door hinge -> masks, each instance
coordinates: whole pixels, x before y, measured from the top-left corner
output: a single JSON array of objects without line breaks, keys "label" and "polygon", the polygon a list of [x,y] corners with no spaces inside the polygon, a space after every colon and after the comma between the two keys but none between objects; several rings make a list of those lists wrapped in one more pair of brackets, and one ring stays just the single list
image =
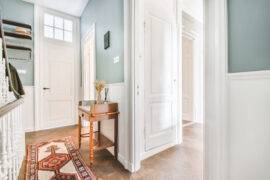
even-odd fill
[{"label": "door hinge", "polygon": [[144,32],[146,31],[146,22],[145,21],[143,22]]}]

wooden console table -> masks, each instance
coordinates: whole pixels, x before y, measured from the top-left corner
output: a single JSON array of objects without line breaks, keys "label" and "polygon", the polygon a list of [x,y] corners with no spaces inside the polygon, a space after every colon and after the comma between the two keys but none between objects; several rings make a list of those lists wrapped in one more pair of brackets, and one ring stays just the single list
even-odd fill
[{"label": "wooden console table", "polygon": [[[110,147],[114,146],[114,154],[116,159],[117,159],[118,151],[118,117],[119,113],[118,108],[118,103],[109,102],[102,104],[96,104],[95,101],[83,101],[79,103],[78,111],[79,113],[78,123],[79,127],[78,139],[79,145],[79,149],[81,146],[81,138],[89,137],[90,160],[90,164],[92,165],[94,161],[94,151],[102,150],[107,148]],[[114,143],[101,133],[101,121],[103,121],[104,120],[113,120],[115,121],[114,126]],[[83,134],[81,133],[82,123],[82,119],[88,120],[90,123],[90,129],[89,133]],[[93,124],[94,122],[98,122],[98,130],[94,133]]]}]

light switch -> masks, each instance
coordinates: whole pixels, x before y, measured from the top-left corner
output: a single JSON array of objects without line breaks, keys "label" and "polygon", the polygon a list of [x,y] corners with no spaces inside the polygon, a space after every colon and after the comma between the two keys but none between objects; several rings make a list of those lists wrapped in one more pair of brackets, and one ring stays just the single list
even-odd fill
[{"label": "light switch", "polygon": [[24,69],[19,69],[17,70],[19,74],[26,74],[28,72]]},{"label": "light switch", "polygon": [[114,64],[118,63],[120,61],[120,57],[118,56],[116,57],[114,57]]}]

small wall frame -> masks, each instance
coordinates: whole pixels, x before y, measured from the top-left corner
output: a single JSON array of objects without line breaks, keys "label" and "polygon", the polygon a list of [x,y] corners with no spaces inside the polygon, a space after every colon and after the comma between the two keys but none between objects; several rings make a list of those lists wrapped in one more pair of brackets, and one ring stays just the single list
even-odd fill
[{"label": "small wall frame", "polygon": [[110,31],[107,31],[107,33],[105,33],[104,38],[104,48],[105,50],[109,48],[110,46]]}]

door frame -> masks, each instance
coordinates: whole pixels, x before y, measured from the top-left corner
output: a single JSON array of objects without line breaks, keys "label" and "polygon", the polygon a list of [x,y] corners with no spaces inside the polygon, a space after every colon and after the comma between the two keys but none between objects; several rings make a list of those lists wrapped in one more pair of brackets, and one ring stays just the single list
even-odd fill
[{"label": "door frame", "polygon": [[82,76],[82,98],[84,95],[84,67],[83,69],[84,65],[84,44],[88,38],[92,35],[94,35],[94,60],[93,65],[94,63],[94,69],[95,69],[93,74],[96,80],[96,23],[93,23],[88,30],[86,34],[86,35],[81,38],[81,50],[82,64],[81,68]]},{"label": "door frame", "polygon": [[[204,92],[205,99],[204,114],[204,164],[203,175],[205,180],[227,180],[228,174],[227,161],[228,151],[227,126],[227,120],[228,104],[227,99],[228,95],[227,74],[227,65],[228,59],[227,54],[227,0],[222,0],[218,1],[212,0],[204,0],[204,57],[205,55],[204,74],[205,83]],[[132,171],[136,171],[140,169],[141,155],[141,125],[140,119],[142,112],[139,105],[143,99],[136,94],[142,94],[142,90],[140,88],[141,82],[138,78],[138,69],[140,66],[140,62],[143,62],[143,53],[141,44],[143,41],[143,28],[144,24],[143,15],[143,0],[132,0],[131,5],[131,30],[132,40],[130,45],[131,47],[131,61],[130,66],[131,70],[130,74],[131,88],[130,92],[131,96],[131,136]],[[178,14],[182,12],[182,0],[177,0]],[[178,28],[178,37],[180,43],[181,41],[182,32],[182,28]],[[182,75],[179,73],[178,87],[182,87]],[[178,143],[182,142],[181,132],[179,123]],[[180,92],[178,99],[180,103],[182,98],[181,92],[181,88],[179,88]],[[180,109],[180,115],[182,115],[181,108],[181,104],[179,104],[177,109]],[[178,24],[182,24],[182,20],[178,18]],[[182,56],[181,51],[177,54],[181,58]],[[181,43],[178,48],[182,50]],[[179,63],[180,70],[182,67],[181,63]]]},{"label": "door frame", "polygon": [[[183,108],[183,103],[185,96],[184,98],[182,93],[182,101],[180,103],[182,102],[182,115],[181,120],[185,120],[190,122],[195,123],[195,121],[194,119],[196,111],[195,106],[195,87],[194,89],[195,80],[194,76],[195,72],[194,71],[195,58],[194,54],[196,54],[193,52],[192,66],[192,87],[191,92],[192,90],[192,97],[191,95],[192,101],[192,111],[191,115],[193,118],[188,117],[187,119],[184,119],[185,113],[184,115]],[[194,51],[195,47],[194,42],[195,41],[195,37],[191,34],[187,33],[186,31],[182,30],[182,42],[183,44],[183,39],[184,37],[188,39],[193,41],[192,44],[193,51]],[[182,67],[184,66],[182,62],[182,61],[183,56],[180,60],[180,62],[182,65]],[[182,78],[183,76],[183,73],[182,68],[181,70],[182,74]],[[182,57],[183,55],[183,46],[182,48]],[[182,83],[183,85],[184,78],[183,78],[182,79]],[[179,28],[181,28],[180,26]],[[182,91],[183,93],[183,90]]]},{"label": "door frame", "polygon": [[[136,77],[137,79],[137,83],[136,88],[137,90],[136,97],[141,100],[137,104],[138,113],[140,117],[141,129],[141,153],[140,157],[142,161],[143,160],[167,149],[179,143],[179,138],[178,134],[179,128],[171,128],[180,122],[178,122],[178,114],[172,113],[172,122],[173,126],[169,129],[173,129],[176,134],[172,136],[174,140],[161,145],[148,150],[146,149],[147,145],[147,131],[146,127],[148,122],[146,115],[147,113],[145,101],[145,91],[147,87],[145,85],[145,78],[144,74],[146,65],[144,59],[147,53],[143,47],[145,46],[145,40],[146,38],[145,33],[149,24],[147,24],[147,16],[143,17],[143,21],[144,27],[143,25],[142,36],[141,41],[140,51],[142,56],[141,61],[136,63],[135,68],[137,68],[136,73],[138,73]],[[172,19],[173,25],[171,28],[173,40],[171,43],[172,49],[172,60],[173,58],[172,65],[171,73],[170,75],[172,79],[172,86],[173,90],[170,95],[174,97],[172,101],[173,106],[172,111],[178,111],[178,93],[177,89],[174,93],[174,89],[178,88],[178,80],[179,76],[177,72],[178,72],[178,63],[176,63],[178,56],[177,46],[178,43],[175,37],[178,38],[178,26],[177,19],[178,21],[177,14],[178,14],[176,6],[178,0],[171,0],[173,5],[173,12],[174,18]],[[156,16],[150,12],[143,11],[150,14],[147,15],[153,15],[154,18]],[[162,17],[161,20],[166,21]],[[155,136],[154,134],[150,136]]]},{"label": "door frame", "polygon": [[[203,32],[202,35],[199,29],[198,31],[198,27],[196,27],[196,31],[192,32],[188,32],[187,30],[182,28],[182,37],[185,37],[191,40],[193,40],[193,62],[194,60],[193,67],[193,87],[192,92],[193,90],[193,97],[192,95],[193,101],[193,112],[192,114],[193,118],[190,122],[197,123],[201,123],[202,125],[204,118],[203,112],[204,106],[204,94],[203,90],[200,89],[205,87],[204,86],[204,69],[205,71],[203,64],[204,58],[200,51],[198,50],[198,46],[200,46],[202,41],[204,37]],[[183,14],[185,14],[189,16],[195,20],[200,24],[202,29],[204,28],[203,23],[196,19],[192,15],[187,12],[183,10],[182,14],[182,18],[191,23],[190,19],[186,18]],[[200,95],[203,96],[201,99]],[[198,60],[198,57],[202,57],[200,58]],[[198,63],[203,63],[201,64],[196,64]],[[196,71],[199,69],[201,71]]]},{"label": "door frame", "polygon": [[[43,43],[42,38],[43,40],[43,31],[42,27],[43,25],[41,21],[43,17],[44,12],[48,12],[50,13],[62,15],[63,14],[71,18],[71,19],[75,19],[73,26],[74,27],[74,33],[75,37],[72,39],[76,42],[75,47],[75,54],[74,73],[75,77],[74,78],[74,97],[75,105],[79,100],[80,74],[79,76],[80,68],[80,45],[79,41],[80,41],[79,37],[80,29],[80,21],[78,17],[73,16],[60,12],[46,8],[37,4],[38,3],[33,3],[34,5],[34,41],[37,43],[34,43],[34,54],[35,58],[34,65],[34,81],[35,85],[34,96],[34,127],[34,131],[44,130],[44,129],[40,124],[42,117],[41,111],[42,103],[42,89],[41,85],[40,64],[42,53]],[[78,114],[77,108],[73,115],[74,123],[75,124],[77,123],[76,116],[77,118]]]},{"label": "door frame", "polygon": [[[143,47],[144,47],[144,0],[132,0],[132,7],[131,11],[132,15],[131,19],[132,25],[132,32],[131,55],[132,53],[131,61],[131,65],[130,65],[132,69],[131,74],[131,95],[132,100],[131,109],[132,133],[131,137],[132,137],[132,151],[133,172],[138,171],[141,166],[141,160],[152,155],[155,153],[162,151],[168,148],[181,143],[182,141],[182,128],[181,128],[182,121],[177,121],[176,142],[163,147],[149,154],[141,154],[144,141],[142,136],[141,129],[144,129],[144,123],[142,120],[144,116],[144,84],[143,75],[144,51]],[[183,23],[181,19],[178,19],[179,9],[177,8],[181,2],[178,0],[176,0],[176,9],[175,14],[177,26],[177,38],[181,40],[182,36],[179,37],[179,33],[182,34],[182,30],[179,27],[179,23]],[[177,96],[177,109],[181,109],[182,105],[179,103],[182,98],[182,91],[178,91]],[[178,74],[176,81],[176,87],[180,87],[182,75],[179,73],[180,63],[177,70]],[[177,114],[177,118],[178,120],[183,111]],[[182,55],[181,51],[177,55],[177,59]],[[179,43],[178,45],[177,45],[179,50]]]}]

